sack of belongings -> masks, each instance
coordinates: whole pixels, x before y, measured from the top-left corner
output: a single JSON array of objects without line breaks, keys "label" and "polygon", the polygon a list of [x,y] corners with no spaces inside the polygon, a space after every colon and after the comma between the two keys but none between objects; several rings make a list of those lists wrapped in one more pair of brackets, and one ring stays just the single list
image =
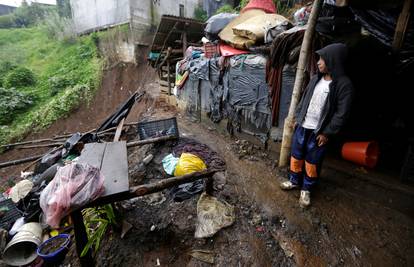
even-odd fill
[{"label": "sack of belongings", "polygon": [[287,19],[281,15],[275,14],[262,14],[264,15],[255,16],[251,18],[240,24],[239,24],[232,28],[234,34],[243,37],[245,37],[251,40],[256,41],[263,40],[265,33],[266,29],[274,27],[286,21]]}]

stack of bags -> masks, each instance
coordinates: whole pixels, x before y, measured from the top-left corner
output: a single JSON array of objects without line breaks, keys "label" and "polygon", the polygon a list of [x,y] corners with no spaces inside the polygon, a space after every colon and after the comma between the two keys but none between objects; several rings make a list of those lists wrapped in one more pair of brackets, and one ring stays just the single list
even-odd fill
[{"label": "stack of bags", "polygon": [[263,42],[265,34],[268,29],[273,28],[287,21],[287,19],[280,15],[276,14],[276,9],[272,0],[251,0],[246,7],[242,9],[239,15],[228,23],[220,32],[218,35],[221,40],[227,43],[235,48],[244,50],[249,48],[255,44],[261,42]]}]

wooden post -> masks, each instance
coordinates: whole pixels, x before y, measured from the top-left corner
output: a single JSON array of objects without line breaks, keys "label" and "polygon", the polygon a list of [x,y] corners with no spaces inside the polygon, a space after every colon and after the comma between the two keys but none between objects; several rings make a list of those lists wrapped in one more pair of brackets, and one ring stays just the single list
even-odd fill
[{"label": "wooden post", "polygon": [[158,192],[176,185],[180,185],[181,184],[195,181],[199,179],[212,176],[216,172],[224,170],[204,170],[206,171],[196,172],[192,173],[181,176],[173,177],[161,180],[161,181],[149,184],[142,185],[134,187],[130,189],[130,195],[140,196],[153,193]]},{"label": "wooden post", "polygon": [[153,143],[159,142],[172,140],[177,139],[177,137],[173,135],[167,135],[169,136],[164,136],[153,138],[142,140],[130,142],[127,143],[127,148],[135,146],[143,145]]},{"label": "wooden post", "polygon": [[116,130],[114,138],[114,142],[119,141],[119,139],[121,135],[123,127],[125,120],[125,118],[123,118],[118,125],[116,129]]},{"label": "wooden post", "polygon": [[294,120],[294,116],[297,105],[299,102],[301,94],[301,88],[303,87],[306,62],[308,58],[309,52],[313,38],[314,33],[317,19],[323,2],[322,0],[315,0],[313,4],[312,10],[308,21],[308,25],[304,35],[299,58],[298,63],[293,91],[288,115],[285,121],[284,125],[282,142],[279,160],[279,167],[282,167],[288,165],[290,153],[291,145],[291,141],[293,133],[295,121]]},{"label": "wooden post", "polygon": [[188,44],[187,41],[187,37],[186,28],[188,25],[188,23],[186,23],[184,27],[184,29],[182,33],[182,41],[183,53],[183,57],[185,57],[185,53],[187,49]]},{"label": "wooden post", "polygon": [[394,51],[400,50],[402,46],[404,41],[406,31],[410,18],[411,12],[410,12],[412,1],[413,0],[405,0],[403,7],[398,19],[396,26],[393,42],[392,46]]},{"label": "wooden post", "polygon": [[88,239],[85,226],[83,220],[83,216],[81,212],[81,210],[77,210],[71,213],[71,217],[73,222],[75,235],[76,247],[77,253],[82,267],[87,267],[94,266],[94,262],[92,256],[91,250],[90,249],[84,257],[81,257],[81,254],[88,241]]}]

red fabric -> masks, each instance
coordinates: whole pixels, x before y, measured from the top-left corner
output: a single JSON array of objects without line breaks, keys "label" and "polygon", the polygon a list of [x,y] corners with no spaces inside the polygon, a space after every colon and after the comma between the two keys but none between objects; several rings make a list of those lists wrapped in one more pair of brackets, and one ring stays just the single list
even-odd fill
[{"label": "red fabric", "polygon": [[249,53],[249,51],[241,50],[237,49],[225,44],[221,43],[219,46],[220,51],[221,55],[226,57],[227,56],[231,56],[236,55],[245,54]]},{"label": "red fabric", "polygon": [[266,12],[267,13],[276,13],[276,8],[272,0],[250,0],[248,4],[241,10],[241,13],[251,9],[260,9]]}]

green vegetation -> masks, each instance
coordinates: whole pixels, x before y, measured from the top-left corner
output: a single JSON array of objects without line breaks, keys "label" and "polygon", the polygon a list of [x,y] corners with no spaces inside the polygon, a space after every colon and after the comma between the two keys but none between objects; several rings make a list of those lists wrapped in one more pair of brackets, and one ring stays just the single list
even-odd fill
[{"label": "green vegetation", "polygon": [[[293,0],[273,0],[274,3],[277,9],[277,13],[285,16],[289,15],[290,8],[293,6],[294,2]],[[248,4],[250,0],[241,0],[238,6],[234,7],[228,4],[226,4],[219,8],[216,12],[216,14],[223,13],[237,13],[241,10]]]},{"label": "green vegetation", "polygon": [[94,252],[96,253],[100,246],[103,237],[107,230],[109,226],[119,226],[112,206],[109,204],[102,207],[94,208],[89,208],[82,211],[85,223],[86,230],[88,235],[88,241],[83,250],[81,254],[81,258],[86,255],[90,248],[94,248]]},{"label": "green vegetation", "polygon": [[197,6],[194,11],[194,18],[196,19],[204,22],[207,21],[208,18],[207,13],[202,7],[203,6]]},{"label": "green vegetation", "polygon": [[238,11],[230,5],[228,4],[226,4],[220,7],[220,8],[216,10],[216,14],[223,13],[238,13]]},{"label": "green vegetation", "polygon": [[33,26],[34,25],[45,18],[49,12],[55,11],[57,9],[53,6],[47,6],[34,2],[29,6],[26,1],[23,1],[20,7],[17,8],[13,13],[1,16],[0,17],[0,28],[11,28],[16,27],[16,28]]},{"label": "green vegetation", "polygon": [[0,29],[0,88],[0,101],[0,145],[23,137],[32,131],[36,131],[48,126],[58,119],[70,113],[73,108],[86,101],[90,100],[100,83],[102,66],[102,60],[98,58],[98,52],[92,36],[87,36],[68,40],[64,38],[60,41],[53,37],[40,25],[32,28],[12,29]]}]

